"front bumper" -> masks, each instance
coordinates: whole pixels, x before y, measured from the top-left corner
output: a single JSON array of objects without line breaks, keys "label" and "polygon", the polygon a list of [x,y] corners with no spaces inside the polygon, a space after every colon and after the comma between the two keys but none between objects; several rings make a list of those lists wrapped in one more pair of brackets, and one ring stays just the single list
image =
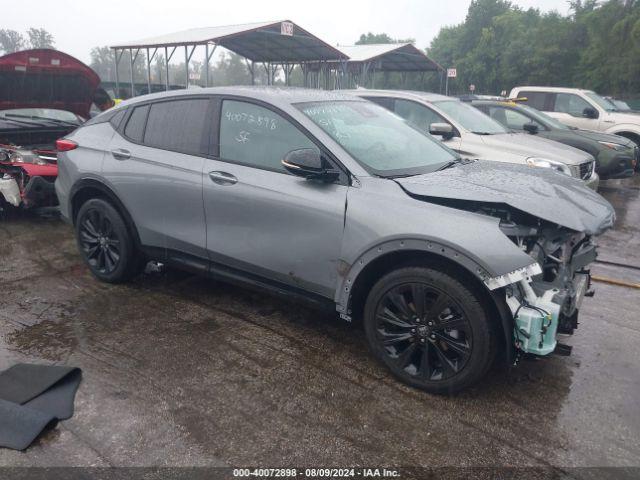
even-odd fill
[{"label": "front bumper", "polygon": [[617,152],[608,158],[603,158],[602,153],[598,159],[598,173],[602,179],[618,179],[632,177],[640,159],[640,150],[636,147],[633,152],[629,153],[625,152]]},{"label": "front bumper", "polygon": [[594,171],[591,176],[587,179],[585,181],[585,185],[590,188],[597,191],[599,185],[600,179],[599,175]]},{"label": "front bumper", "polygon": [[35,176],[30,178],[22,190],[21,185],[16,178],[6,173],[0,180],[0,194],[7,203],[15,207],[24,206],[24,207],[47,206],[54,206],[58,204],[54,184],[55,177],[47,177]]},{"label": "front bumper", "polygon": [[32,206],[54,206],[58,204],[54,182],[56,177],[49,177],[35,176],[30,178],[22,194],[24,204],[29,207]]}]

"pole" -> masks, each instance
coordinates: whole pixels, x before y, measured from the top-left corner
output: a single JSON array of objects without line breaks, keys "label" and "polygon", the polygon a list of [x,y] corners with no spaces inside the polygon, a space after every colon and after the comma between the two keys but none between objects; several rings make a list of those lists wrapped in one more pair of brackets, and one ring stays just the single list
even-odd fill
[{"label": "pole", "polygon": [[446,73],[445,88],[445,96],[448,96],[448,87],[449,79],[448,72]]},{"label": "pole", "polygon": [[146,55],[147,61],[147,81],[148,89],[147,94],[153,93],[151,91],[151,60],[149,54],[149,48],[146,48],[146,52],[147,56]]},{"label": "pole", "polygon": [[164,46],[165,54],[165,90],[169,92],[169,67],[168,48]]},{"label": "pole", "polygon": [[133,50],[129,48],[130,52],[130,80],[131,90],[130,97],[134,97],[135,96],[134,75],[134,69],[133,71],[134,65]]},{"label": "pole", "polygon": [[205,45],[205,87],[209,87],[209,45],[207,42]]},{"label": "pole", "polygon": [[188,48],[185,44],[185,69],[186,75],[185,88],[189,88],[189,61]]},{"label": "pole", "polygon": [[119,83],[119,78],[118,67],[120,58],[118,56],[118,50],[114,48],[115,75],[115,81],[116,85],[115,98],[120,98]]}]

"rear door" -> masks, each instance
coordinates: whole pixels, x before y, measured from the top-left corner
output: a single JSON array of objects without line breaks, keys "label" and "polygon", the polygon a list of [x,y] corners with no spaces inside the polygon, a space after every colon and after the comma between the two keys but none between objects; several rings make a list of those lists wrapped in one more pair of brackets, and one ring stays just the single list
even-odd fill
[{"label": "rear door", "polygon": [[289,151],[301,148],[319,149],[330,163],[330,156],[289,118],[269,107],[241,99],[226,98],[220,101],[215,129],[212,155],[204,164],[202,172],[204,201],[207,226],[207,249],[214,266],[229,267],[332,298],[337,280],[337,269],[343,234],[347,187],[346,175],[334,183],[311,181],[289,174],[280,162]]},{"label": "rear door", "polygon": [[206,238],[204,212],[202,197],[202,171],[209,140],[207,124],[210,102],[210,98],[190,96],[161,101],[134,107],[125,121],[121,132],[113,138],[103,164],[103,173],[130,213],[137,227],[143,245],[162,249],[167,254],[177,251],[206,259]]}]

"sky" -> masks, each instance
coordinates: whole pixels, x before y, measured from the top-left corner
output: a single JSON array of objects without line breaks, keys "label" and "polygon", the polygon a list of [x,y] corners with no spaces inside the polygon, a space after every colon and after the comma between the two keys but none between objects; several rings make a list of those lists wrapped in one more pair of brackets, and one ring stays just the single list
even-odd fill
[{"label": "sky", "polygon": [[[0,27],[24,32],[31,27],[44,28],[54,35],[56,48],[89,63],[91,47],[108,45],[192,28],[289,19],[332,45],[349,45],[354,43],[363,32],[386,33],[395,38],[415,38],[418,47],[426,48],[442,26],[457,24],[463,22],[471,0],[306,0],[207,0],[109,0],[105,2],[86,0],[11,0],[11,8],[3,8]],[[535,7],[544,11],[555,10],[566,15],[570,3],[564,0],[511,0],[523,8]]]}]

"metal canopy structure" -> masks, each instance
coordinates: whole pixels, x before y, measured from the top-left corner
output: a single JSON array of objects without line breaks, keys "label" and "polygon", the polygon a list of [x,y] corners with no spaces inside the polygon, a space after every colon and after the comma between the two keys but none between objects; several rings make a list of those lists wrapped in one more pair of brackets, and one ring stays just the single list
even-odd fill
[{"label": "metal canopy structure", "polygon": [[398,44],[372,44],[345,46],[337,47],[349,58],[347,61],[333,62],[331,67],[336,71],[337,87],[351,87],[353,83],[366,84],[369,79],[373,81],[375,72],[399,72],[403,74],[411,72],[425,72],[436,71],[443,72],[444,68],[411,43],[402,43]]},{"label": "metal canopy structure", "polygon": [[[159,48],[165,50],[165,77],[166,89],[169,90],[169,68],[168,64],[178,47],[184,47],[186,78],[186,86],[189,87],[189,63],[197,46],[205,46],[205,86],[210,86],[209,71],[209,64],[217,46],[223,47],[246,58],[249,71],[253,82],[255,78],[255,63],[262,64],[267,72],[268,84],[274,83],[275,67],[282,66],[285,76],[285,83],[289,84],[289,78],[294,66],[299,65],[304,73],[308,64],[324,65],[330,61],[334,62],[348,59],[347,55],[323,41],[289,20],[192,29],[179,32],[112,45],[115,55],[117,91],[119,87],[118,67],[125,51],[130,51],[131,86],[134,91],[133,66],[141,50],[145,48],[147,55],[147,76],[149,91],[151,87],[151,64]],[[305,72],[305,87],[309,81]]]}]

